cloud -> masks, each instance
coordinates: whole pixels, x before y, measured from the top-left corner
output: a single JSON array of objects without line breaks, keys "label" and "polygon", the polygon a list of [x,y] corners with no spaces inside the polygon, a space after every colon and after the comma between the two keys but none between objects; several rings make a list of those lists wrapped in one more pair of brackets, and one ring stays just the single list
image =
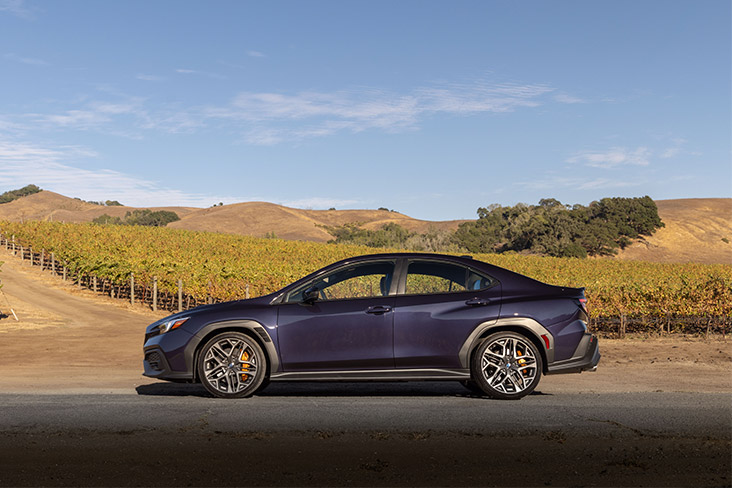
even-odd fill
[{"label": "cloud", "polygon": [[543,177],[539,180],[523,181],[516,184],[518,186],[535,190],[554,190],[560,188],[569,188],[581,190],[599,190],[643,186],[645,182],[635,180],[631,181],[625,180],[605,178],[597,178],[591,179],[576,177],[548,176],[550,177]]},{"label": "cloud", "polygon": [[175,69],[175,71],[180,74],[186,74],[199,75],[215,79],[221,79],[219,80],[227,79],[227,77],[217,73],[201,71],[183,68]]},{"label": "cloud", "polygon": [[136,79],[144,81],[152,81],[157,82],[164,81],[165,78],[161,77],[161,76],[145,74],[140,73],[136,75]]},{"label": "cloud", "polygon": [[83,158],[97,158],[97,154],[88,148],[76,146],[61,146],[53,148],[41,147],[27,143],[0,140],[0,167],[4,168],[0,174],[0,188],[16,188],[28,184],[29,180],[45,189],[72,197],[78,197],[86,200],[103,201],[108,199],[117,200],[127,205],[136,206],[158,206],[169,205],[207,207],[216,202],[233,203],[243,200],[237,198],[189,193],[165,187],[155,182],[134,177],[117,171],[105,169],[97,170],[89,170],[71,166],[67,161],[77,161]]},{"label": "cloud", "polygon": [[[404,93],[397,93],[366,87],[330,92],[310,91],[295,93],[255,92],[239,92],[227,105],[183,106],[171,103],[155,105],[153,100],[116,93],[108,93],[109,100],[86,100],[83,104],[58,113],[46,114],[24,114],[24,118],[44,128],[90,130],[137,139],[145,137],[151,129],[171,133],[190,133],[203,127],[217,129],[223,127],[228,131],[236,131],[244,142],[255,145],[272,145],[328,136],[340,133],[356,133],[371,130],[393,133],[418,130],[423,122],[432,117],[446,115],[464,117],[482,114],[499,114],[542,105],[555,89],[545,85],[519,84],[493,84],[479,81],[474,83],[444,84],[416,88]],[[177,73],[212,75],[185,68],[178,68]],[[138,74],[138,80],[159,81],[154,75]]]},{"label": "cloud", "polygon": [[663,159],[667,159],[672,158],[682,153],[682,147],[687,141],[681,138],[673,138],[671,141],[672,145],[663,150],[659,156],[659,157]]},{"label": "cloud", "polygon": [[258,57],[256,58],[266,57],[265,54],[261,53],[262,52],[256,51],[251,50],[247,52],[247,55],[251,57]]},{"label": "cloud", "polygon": [[351,206],[360,202],[358,200],[346,199],[336,199],[320,197],[312,197],[308,198],[288,201],[280,201],[276,203],[289,207],[309,209],[326,209],[335,207],[335,208]]},{"label": "cloud", "polygon": [[572,104],[587,103],[586,100],[566,94],[562,93],[554,95],[554,101],[561,103]]},{"label": "cloud", "polygon": [[33,9],[27,7],[24,0],[0,0],[0,12],[7,12],[21,18],[29,20],[33,18],[34,14]]},{"label": "cloud", "polygon": [[9,60],[21,63],[34,66],[48,66],[51,64],[41,59],[34,58],[24,57],[18,55],[14,53],[6,53],[3,57]]},{"label": "cloud", "polygon": [[315,137],[321,137],[344,131],[355,133],[371,129],[393,132],[417,129],[420,122],[429,117],[442,114],[466,116],[484,113],[506,113],[522,108],[539,106],[543,102],[542,97],[554,89],[543,85],[494,84],[480,82],[471,84],[454,84],[415,89],[405,94],[396,94],[370,88],[343,90],[329,93],[319,92],[303,92],[292,94],[265,92],[240,92],[227,107],[207,107],[201,114],[208,119],[223,119],[256,126],[245,131],[245,140],[253,144],[271,145],[286,141],[295,141]]},{"label": "cloud", "polygon": [[586,166],[607,169],[619,166],[633,165],[638,166],[648,166],[650,162],[651,151],[646,147],[639,147],[633,150],[629,150],[625,148],[616,147],[605,151],[589,151],[579,153],[567,159],[566,162],[582,164]]}]

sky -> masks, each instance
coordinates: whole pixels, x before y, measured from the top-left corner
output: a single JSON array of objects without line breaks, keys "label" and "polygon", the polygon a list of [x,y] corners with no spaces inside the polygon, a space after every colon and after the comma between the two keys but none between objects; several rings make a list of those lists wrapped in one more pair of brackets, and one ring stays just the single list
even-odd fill
[{"label": "sky", "polygon": [[732,3],[727,0],[483,1],[376,0],[218,1],[167,0],[83,1],[0,0],[0,192],[31,184],[82,200],[117,200],[129,206],[210,206],[221,202],[266,201],[306,209],[390,208],[419,219],[439,220],[476,218],[477,207],[536,203],[544,197],[581,205],[610,196],[668,198],[732,197]]}]

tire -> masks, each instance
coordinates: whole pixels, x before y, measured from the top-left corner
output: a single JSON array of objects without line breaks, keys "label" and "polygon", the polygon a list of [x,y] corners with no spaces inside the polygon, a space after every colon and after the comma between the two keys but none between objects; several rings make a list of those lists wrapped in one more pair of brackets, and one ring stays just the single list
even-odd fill
[{"label": "tire", "polygon": [[488,396],[492,398],[510,400],[517,400],[531,393],[539,383],[543,369],[542,357],[539,351],[532,341],[520,333],[507,332],[498,332],[488,336],[477,348],[471,360],[471,374],[473,382]]},{"label": "tire", "polygon": [[256,341],[248,335],[238,332],[225,332],[211,338],[202,348],[198,357],[197,366],[198,376],[205,389],[214,396],[222,398],[241,398],[250,396],[259,389],[267,375],[267,362],[263,351]]}]

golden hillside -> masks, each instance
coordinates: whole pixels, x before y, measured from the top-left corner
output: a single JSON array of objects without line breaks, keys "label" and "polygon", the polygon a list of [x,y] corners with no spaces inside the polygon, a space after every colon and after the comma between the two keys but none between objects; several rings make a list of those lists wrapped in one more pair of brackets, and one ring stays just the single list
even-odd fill
[{"label": "golden hillside", "polygon": [[[38,193],[19,198],[8,203],[0,204],[0,220],[20,221],[27,220],[45,220],[69,222],[89,222],[98,217],[105,214],[115,217],[124,217],[127,211],[136,211],[136,207],[120,206],[102,206],[67,197],[56,193],[44,190]],[[163,210],[173,211],[180,217],[199,209],[187,207],[149,207],[152,211]]]},{"label": "golden hillside", "polygon": [[322,226],[338,226],[350,223],[358,223],[369,229],[378,229],[384,224],[393,222],[415,232],[425,232],[432,228],[454,231],[461,221],[434,222],[417,220],[399,213],[381,210],[302,210],[264,202],[248,202],[198,210],[187,215],[179,221],[171,223],[168,227],[175,228],[261,236],[272,232],[279,238],[295,240],[303,240],[324,242],[333,238]]},{"label": "golden hillside", "polygon": [[[324,242],[333,238],[323,227],[356,223],[368,229],[378,229],[386,223],[396,223],[409,230],[421,233],[434,229],[454,231],[463,220],[435,222],[414,219],[401,213],[381,210],[302,210],[264,202],[248,202],[203,209],[187,207],[150,207],[151,210],[167,210],[175,212],[181,219],[168,225],[173,228],[249,235],[261,237],[273,232],[278,238]],[[637,241],[618,254],[618,259],[663,262],[732,263],[732,198],[656,200],[660,216],[666,226],[651,236]],[[88,222],[103,214],[120,217],[137,208],[124,206],[101,206],[66,197],[50,191],[44,191],[0,205],[0,220],[47,220],[71,222]]]},{"label": "golden hillside", "polygon": [[732,198],[715,198],[711,199],[684,199],[656,201],[659,215],[666,226],[652,235],[636,242],[618,254],[620,259],[662,262],[688,262],[732,264]]}]

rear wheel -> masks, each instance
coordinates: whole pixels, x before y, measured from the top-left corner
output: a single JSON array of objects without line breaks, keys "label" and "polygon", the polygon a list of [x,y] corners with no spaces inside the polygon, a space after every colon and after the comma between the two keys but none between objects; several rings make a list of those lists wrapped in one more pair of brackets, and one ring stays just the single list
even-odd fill
[{"label": "rear wheel", "polygon": [[488,396],[499,399],[519,399],[531,393],[539,383],[542,372],[542,358],[537,348],[526,336],[513,332],[498,332],[487,337],[478,347],[471,361],[471,373],[473,382]]},{"label": "rear wheel", "polygon": [[266,361],[263,351],[254,339],[245,334],[237,332],[225,332],[214,337],[203,346],[198,357],[198,376],[203,386],[212,395],[223,398],[240,398],[249,396],[259,389],[266,376]]}]

